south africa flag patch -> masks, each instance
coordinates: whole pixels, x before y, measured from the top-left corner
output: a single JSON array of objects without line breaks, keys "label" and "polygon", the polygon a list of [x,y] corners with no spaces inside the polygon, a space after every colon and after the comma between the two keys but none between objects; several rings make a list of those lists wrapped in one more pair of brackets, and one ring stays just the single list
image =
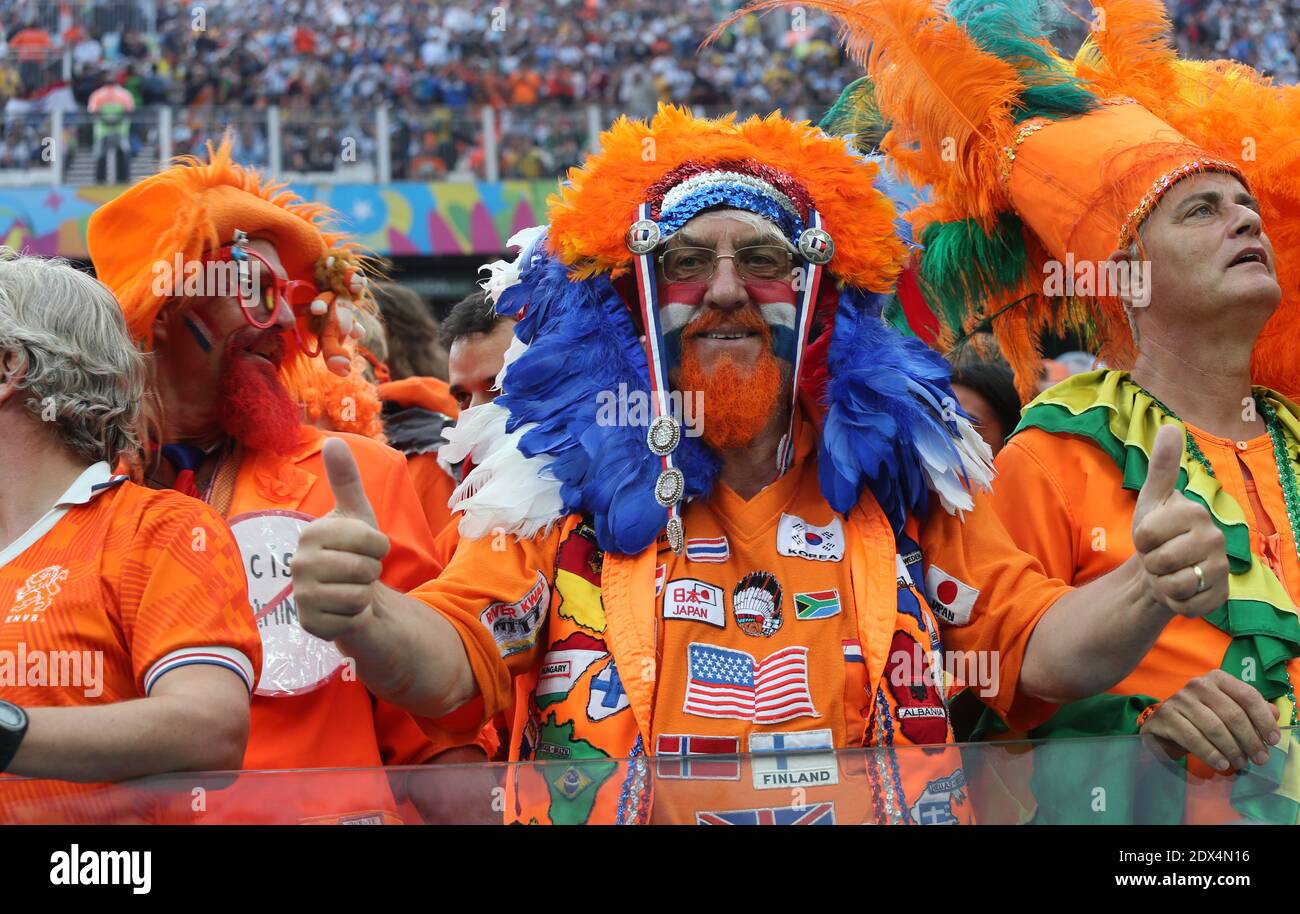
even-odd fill
[{"label": "south africa flag patch", "polygon": [[839,593],[835,588],[821,591],[805,593],[795,593],[794,599],[797,620],[814,620],[832,617],[838,614],[841,609]]}]

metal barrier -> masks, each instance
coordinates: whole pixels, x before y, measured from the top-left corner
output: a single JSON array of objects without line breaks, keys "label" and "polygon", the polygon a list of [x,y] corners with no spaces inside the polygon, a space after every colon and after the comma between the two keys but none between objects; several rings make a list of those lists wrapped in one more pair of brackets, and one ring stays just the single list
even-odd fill
[{"label": "metal barrier", "polygon": [[[456,182],[557,179],[578,163],[619,111],[597,105],[540,107],[390,108],[335,114],[303,109],[200,106],[143,108],[128,114],[126,159],[112,179],[105,179],[101,145],[94,141],[99,114],[61,109],[6,114],[0,140],[0,186],[126,184],[154,172],[174,155],[197,154],[230,131],[235,159],[280,180],[364,184],[407,180]],[[787,112],[795,118],[807,117],[808,110]]]}]

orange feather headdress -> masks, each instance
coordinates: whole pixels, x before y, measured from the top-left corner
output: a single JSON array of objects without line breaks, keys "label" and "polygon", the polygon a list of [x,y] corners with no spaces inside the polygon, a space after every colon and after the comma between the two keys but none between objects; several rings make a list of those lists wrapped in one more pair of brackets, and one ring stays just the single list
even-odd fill
[{"label": "orange feather headdress", "polygon": [[1103,92],[1129,96],[1214,156],[1232,162],[1242,173],[1259,203],[1264,229],[1273,244],[1277,277],[1283,292],[1282,303],[1264,329],[1253,350],[1252,380],[1292,397],[1300,396],[1300,371],[1294,353],[1294,337],[1300,318],[1300,131],[1300,86],[1279,87],[1247,66],[1228,61],[1192,61],[1179,59],[1171,41],[1171,25],[1162,0],[1093,0],[1106,27],[1094,31],[1075,59],[1076,73]]},{"label": "orange feather headdress", "polygon": [[680,198],[682,215],[692,210],[693,204],[724,203],[714,188],[704,188],[698,197],[668,195],[688,180],[700,181],[710,172],[760,180],[792,203],[799,216],[784,226],[803,225],[812,206],[819,211],[835,237],[834,273],[841,281],[875,292],[891,291],[907,255],[894,230],[895,207],[872,185],[879,169],[808,123],[795,123],[776,114],[737,122],[734,114],[714,120],[698,118],[675,106],[663,106],[649,123],[621,116],[601,138],[600,151],[568,174],[569,182],[550,200],[548,245],[561,261],[574,267],[577,279],[608,271],[616,277],[630,271],[633,257],[627,246],[626,230],[637,218],[638,205],[649,200],[653,220]]}]

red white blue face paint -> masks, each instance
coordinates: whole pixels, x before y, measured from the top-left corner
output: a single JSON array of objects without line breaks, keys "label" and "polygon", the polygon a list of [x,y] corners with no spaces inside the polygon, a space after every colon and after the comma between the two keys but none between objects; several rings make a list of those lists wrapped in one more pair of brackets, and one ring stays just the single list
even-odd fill
[{"label": "red white blue face paint", "polygon": [[[796,336],[796,294],[790,281],[784,280],[745,281],[744,286],[751,301],[757,305],[764,320],[771,329],[771,349],[777,357],[793,365],[795,360]],[[702,302],[708,287],[706,282],[668,282],[659,284],[660,318],[663,330],[666,361],[670,371],[681,365],[681,337],[683,329],[702,313]]]}]

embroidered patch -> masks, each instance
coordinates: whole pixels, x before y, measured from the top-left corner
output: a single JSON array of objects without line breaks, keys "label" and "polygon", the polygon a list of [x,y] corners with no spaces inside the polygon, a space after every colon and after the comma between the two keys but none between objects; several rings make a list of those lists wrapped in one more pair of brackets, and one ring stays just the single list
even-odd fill
[{"label": "embroidered patch", "polygon": [[842,640],[842,645],[845,662],[865,663],[864,657],[860,641],[857,639]]},{"label": "embroidered patch", "polygon": [[833,517],[831,523],[823,527],[810,524],[798,516],[783,513],[778,524],[777,536],[778,554],[817,561],[842,561],[845,541],[842,522],[839,517]]},{"label": "embroidered patch", "polygon": [[61,591],[61,585],[69,576],[68,569],[60,565],[50,565],[29,576],[17,589],[14,594],[15,601],[8,611],[5,620],[6,624],[13,622],[34,622],[43,621],[44,617],[42,613],[50,607],[54,597]]},{"label": "embroidered patch", "polygon": [[951,775],[928,782],[927,786],[910,809],[913,821],[921,825],[940,825],[959,824],[959,820],[953,810],[953,804],[964,805],[966,781],[963,769],[958,768]]},{"label": "embroidered patch", "polygon": [[767,733],[750,733],[748,744],[751,760],[753,784],[755,789],[789,788],[838,784],[838,762],[834,753],[833,734],[829,728],[811,731]]},{"label": "embroidered patch", "polygon": [[629,698],[623,687],[614,659],[612,657],[604,669],[591,679],[587,710],[588,718],[595,723],[629,707]]},{"label": "embroidered patch", "polygon": [[513,603],[498,602],[489,605],[480,615],[481,622],[492,633],[502,657],[506,657],[529,650],[535,645],[550,606],[550,587],[544,575],[539,572],[537,581],[525,595]]},{"label": "embroidered patch", "polygon": [[965,625],[969,623],[975,603],[980,591],[962,582],[935,565],[931,565],[925,574],[926,594],[933,610],[939,619],[951,625]]},{"label": "embroidered patch", "polygon": [[606,622],[600,587],[603,554],[589,537],[584,535],[589,529],[584,525],[577,528],[562,544],[558,553],[555,580],[555,589],[558,597],[557,612],[560,617],[570,619],[580,626],[598,634],[605,632]]},{"label": "embroidered patch", "polygon": [[782,625],[782,604],[783,594],[781,586],[774,575],[765,571],[756,571],[745,575],[736,585],[732,593],[732,605],[737,624],[744,633],[752,636],[771,637]]},{"label": "embroidered patch", "polygon": [[805,716],[817,717],[809,687],[807,646],[791,646],[775,652],[760,662],[747,652],[692,642],[688,648],[688,678],[683,711],[705,717],[738,719],[760,724],[774,724]]},{"label": "embroidered patch", "polygon": [[738,737],[723,737],[692,735],[660,735],[656,741],[656,768],[658,777],[666,779],[723,780],[739,780],[740,773],[739,742]]},{"label": "embroidered patch", "polygon": [[834,803],[826,802],[807,806],[797,806],[713,812],[696,812],[696,825],[835,825]]},{"label": "embroidered patch", "polygon": [[656,597],[660,596],[662,592],[666,578],[666,565],[662,564],[657,566],[655,574],[655,588],[654,592]]},{"label": "embroidered patch", "polygon": [[589,742],[574,735],[575,725],[573,719],[559,723],[553,712],[541,725],[536,758],[539,762],[551,760],[567,761],[572,764],[549,764],[539,768],[547,783],[550,796],[549,816],[552,824],[584,824],[589,818],[601,785],[617,771],[618,764],[609,758],[607,753]]},{"label": "embroidered patch", "polygon": [[794,603],[796,611],[796,618],[800,620],[813,620],[829,618],[839,614],[841,610],[840,598],[837,589],[831,589],[814,592],[794,594]]},{"label": "embroidered patch", "polygon": [[608,655],[604,642],[581,632],[576,632],[552,645],[543,658],[535,692],[538,707],[544,708],[565,698],[576,683],[592,664]]},{"label": "embroidered patch", "polygon": [[714,538],[687,538],[686,543],[686,556],[689,561],[701,563],[725,563],[729,558],[729,540],[724,534]]},{"label": "embroidered patch", "polygon": [[697,621],[721,628],[725,627],[725,614],[722,588],[694,579],[687,578],[670,581],[667,585],[663,602],[663,619],[683,619]]},{"label": "embroidered patch", "polygon": [[934,745],[946,743],[948,734],[948,714],[939,687],[943,675],[941,664],[933,654],[927,656],[918,642],[904,631],[897,631],[892,639],[884,675],[896,705],[895,716],[904,737],[915,745]]}]

